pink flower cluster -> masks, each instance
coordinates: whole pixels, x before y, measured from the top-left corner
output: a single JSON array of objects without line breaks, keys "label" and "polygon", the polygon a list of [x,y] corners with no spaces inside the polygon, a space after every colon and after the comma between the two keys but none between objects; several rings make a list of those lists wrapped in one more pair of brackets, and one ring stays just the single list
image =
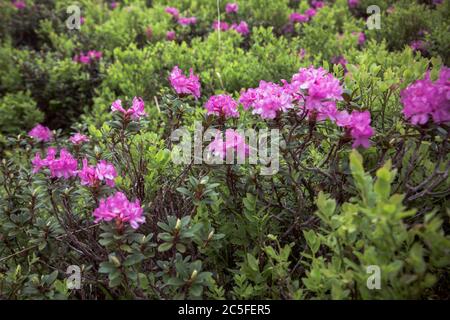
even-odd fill
[{"label": "pink flower cluster", "polygon": [[12,3],[15,8],[20,10],[26,8],[26,4],[25,1],[21,0],[15,0],[13,1],[12,2]]},{"label": "pink flower cluster", "polygon": [[176,35],[175,31],[168,31],[166,34],[166,40],[171,41],[175,40],[176,36]]},{"label": "pink flower cluster", "polygon": [[343,90],[338,79],[334,78],[332,74],[329,73],[321,67],[317,69],[312,66],[308,68],[301,68],[298,73],[294,74],[291,80],[291,89],[295,93],[301,109],[305,108],[310,112],[317,114],[317,120],[323,120],[327,118],[334,120],[337,111],[336,106],[336,101],[342,100],[342,96]]},{"label": "pink flower cluster", "polygon": [[86,157],[83,161],[83,165],[82,169],[78,173],[79,177],[82,185],[86,185],[92,187],[98,187],[103,180],[109,187],[114,187],[115,183],[114,181],[117,176],[116,170],[113,165],[104,160],[99,161],[99,163],[94,167],[89,165]]},{"label": "pink flower cluster", "polygon": [[305,14],[299,14],[301,13],[294,12],[289,16],[289,20],[293,23],[304,23],[309,21],[309,17]]},{"label": "pink flower cluster", "polygon": [[273,83],[264,81],[260,81],[259,88],[251,88],[246,91],[242,92],[239,101],[243,106],[245,110],[253,107],[253,114],[259,114],[264,119],[273,119],[277,116],[278,112],[284,112],[292,107],[293,97],[288,84],[283,86]]},{"label": "pink flower cluster", "polygon": [[234,30],[240,34],[244,36],[249,34],[249,29],[248,24],[244,21],[242,21],[238,24],[234,23],[230,26],[227,22],[221,21],[214,21],[212,26],[214,30],[226,31],[232,29],[230,30]]},{"label": "pink flower cluster", "polygon": [[320,2],[317,2],[315,7],[313,3],[313,7],[307,9],[303,14],[296,12],[292,13],[289,17],[290,22],[295,23],[305,23],[312,19],[317,13],[317,10],[323,6]]},{"label": "pink flower cluster", "polygon": [[120,99],[117,100],[112,103],[111,110],[114,112],[118,112],[122,113],[125,119],[130,119],[137,120],[141,118],[142,117],[146,117],[147,113],[145,112],[145,108],[144,101],[139,97],[133,97],[132,107],[126,110],[122,107],[122,103]]},{"label": "pink flower cluster", "polygon": [[200,84],[199,77],[193,73],[191,68],[190,71],[189,78],[184,75],[182,70],[175,66],[172,70],[169,79],[171,85],[178,95],[192,95],[196,98],[200,98]]},{"label": "pink flower cluster", "polygon": [[227,14],[236,13],[238,12],[238,9],[239,7],[237,3],[227,3],[225,9],[225,10]]},{"label": "pink flower cluster", "polygon": [[366,111],[362,112],[354,111],[350,114],[345,110],[343,111],[338,111],[336,115],[336,123],[338,126],[346,128],[349,132],[354,140],[352,147],[355,148],[359,146],[362,146],[367,149],[370,145],[370,137],[375,133],[370,125],[371,121],[371,117],[370,112]]},{"label": "pink flower cluster", "polygon": [[348,6],[351,8],[356,8],[359,4],[359,0],[348,0]]},{"label": "pink flower cluster", "polygon": [[172,16],[174,20],[176,20],[180,25],[185,26],[192,25],[197,23],[197,18],[195,17],[181,17],[178,9],[173,7],[166,7],[165,10],[165,12]]},{"label": "pink flower cluster", "polygon": [[208,147],[209,151],[215,156],[219,157],[222,159],[226,158],[227,153],[232,151],[236,153],[238,158],[243,159],[249,155],[249,146],[245,142],[245,140],[239,133],[232,129],[227,129],[225,132],[225,142],[223,139],[223,133],[218,130],[214,140]]},{"label": "pink flower cluster", "polygon": [[318,0],[314,0],[311,2],[312,8],[313,6],[316,10],[317,9],[321,8],[325,6],[325,3],[322,1]]},{"label": "pink flower cluster", "polygon": [[342,96],[343,90],[339,82],[339,80],[322,68],[315,68],[312,66],[308,68],[301,68],[298,73],[294,74],[290,83],[283,80],[283,86],[269,82],[261,81],[258,88],[251,88],[241,93],[239,101],[243,106],[245,110],[253,107],[253,114],[258,114],[264,119],[273,119],[280,113],[296,107],[302,112],[307,112],[308,116],[318,121],[329,119],[336,122],[338,126],[346,128],[354,140],[353,147],[362,146],[367,148],[370,144],[369,139],[374,132],[370,125],[370,112],[359,112],[355,111],[350,115],[345,111],[339,111],[336,106],[336,102],[342,100]]},{"label": "pink flower cluster", "polygon": [[237,109],[239,104],[230,96],[226,94],[217,95],[211,96],[205,105],[208,114],[211,114],[227,118],[234,117],[236,118],[239,117],[239,113]]},{"label": "pink flower cluster", "polygon": [[94,61],[99,60],[102,58],[102,52],[94,50],[91,50],[86,53],[80,53],[79,55],[75,55],[73,59],[74,62],[77,62],[83,64],[90,64]]},{"label": "pink flower cluster", "polygon": [[137,229],[139,225],[145,223],[145,218],[143,215],[143,208],[142,208],[139,200],[137,198],[134,202],[130,202],[122,192],[118,192],[113,195],[105,199],[100,200],[99,206],[93,213],[96,223],[100,221],[110,221],[115,220],[117,224],[121,227],[123,223],[129,223],[133,229]]},{"label": "pink flower cluster", "polygon": [[51,131],[48,127],[43,126],[40,124],[38,124],[32,129],[28,132],[28,135],[36,140],[36,141],[41,142],[45,142],[51,140],[51,139],[53,135]]},{"label": "pink flower cluster", "polygon": [[75,133],[72,137],[69,138],[70,142],[75,145],[80,145],[85,142],[88,142],[89,140],[89,138],[85,135],[79,133]]},{"label": "pink flower cluster", "polygon": [[427,73],[424,79],[416,81],[400,92],[401,97],[401,101],[404,107],[402,111],[405,117],[414,125],[427,123],[431,119],[436,123],[450,122],[450,68],[444,67],[440,71],[439,77],[434,83],[430,77],[430,72]]},{"label": "pink flower cluster", "polygon": [[179,17],[178,20],[177,20],[180,25],[185,26],[192,25],[196,24],[197,20],[197,18],[195,17]]},{"label": "pink flower cluster", "polygon": [[166,13],[170,14],[173,18],[178,19],[179,17],[179,12],[177,8],[171,7],[166,7],[165,10]]},{"label": "pink flower cluster", "polygon": [[56,158],[57,149],[50,147],[47,151],[47,155],[45,159],[41,159],[40,153],[37,153],[32,161],[33,169],[33,173],[39,172],[42,168],[47,167],[50,171],[52,178],[59,178],[63,177],[66,179],[77,175],[77,160],[64,148],[60,150],[59,158]]},{"label": "pink flower cluster", "polygon": [[427,47],[427,43],[422,40],[415,40],[410,43],[410,46],[413,51],[418,51],[425,52]]}]

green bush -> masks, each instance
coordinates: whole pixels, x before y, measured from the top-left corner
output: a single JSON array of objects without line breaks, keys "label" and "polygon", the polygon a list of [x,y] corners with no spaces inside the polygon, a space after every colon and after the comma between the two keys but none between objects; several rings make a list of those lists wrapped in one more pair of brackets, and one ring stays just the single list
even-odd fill
[{"label": "green bush", "polygon": [[44,113],[37,108],[37,104],[30,96],[29,92],[25,93],[23,92],[19,92],[14,94],[7,94],[0,99],[0,130],[2,134],[17,134],[25,130],[31,129],[35,124],[44,121]]}]

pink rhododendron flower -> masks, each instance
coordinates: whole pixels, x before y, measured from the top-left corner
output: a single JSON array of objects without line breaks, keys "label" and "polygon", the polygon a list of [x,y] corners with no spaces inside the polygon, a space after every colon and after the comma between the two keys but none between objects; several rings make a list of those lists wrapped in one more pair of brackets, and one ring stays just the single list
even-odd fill
[{"label": "pink rhododendron flower", "polygon": [[102,57],[102,53],[101,51],[91,50],[89,51],[88,51],[87,55],[92,59],[100,60]]},{"label": "pink rhododendron flower", "polygon": [[415,40],[410,43],[410,47],[414,50],[412,51],[426,51],[426,43],[424,41],[420,40]]},{"label": "pink rhododendron flower", "polygon": [[73,59],[73,61],[78,62],[84,64],[89,64],[95,60],[100,60],[102,57],[102,52],[94,50],[91,50],[86,53],[86,54],[82,52],[78,55],[75,55]]},{"label": "pink rhododendron flower", "polygon": [[304,23],[308,21],[309,19],[309,17],[307,15],[294,12],[289,16],[289,20],[293,23]]},{"label": "pink rhododendron flower", "polygon": [[348,0],[348,6],[351,8],[356,8],[359,4],[359,0]]},{"label": "pink rhododendron flower", "polygon": [[145,111],[145,107],[144,102],[141,97],[133,97],[132,107],[127,110],[125,110],[122,106],[121,100],[119,99],[113,102],[111,108],[112,112],[119,112],[123,114],[125,118],[130,118],[134,120],[137,120],[148,115]]},{"label": "pink rhododendron flower", "polygon": [[225,8],[226,12],[226,13],[230,14],[231,13],[237,13],[238,11],[238,4],[236,3],[227,3]]},{"label": "pink rhododendron flower", "polygon": [[52,137],[53,135],[50,129],[40,124],[38,124],[31,130],[28,133],[29,136],[40,142],[44,142],[49,141]]},{"label": "pink rhododendron flower", "polygon": [[181,17],[177,20],[180,25],[185,26],[192,25],[196,24],[197,20],[197,18],[195,17]]},{"label": "pink rhododendron flower", "polygon": [[220,22],[216,20],[217,21],[214,21],[212,26],[214,30],[219,30],[220,28],[220,31],[227,31],[230,27],[227,22],[221,21]]},{"label": "pink rhododendron flower", "polygon": [[113,11],[116,7],[117,9],[118,3],[116,1],[114,1],[110,3],[110,7]]},{"label": "pink rhododendron flower", "polygon": [[402,103],[404,107],[402,111],[405,117],[414,125],[427,123],[431,118],[436,123],[450,122],[450,68],[444,67],[440,70],[439,78],[434,83],[430,77],[430,72],[427,73],[423,80],[418,80],[411,84],[400,93]]},{"label": "pink rhododendron flower", "polygon": [[97,185],[99,182],[99,180],[96,175],[94,167],[88,165],[88,161],[85,157],[82,162],[83,165],[81,170],[78,171],[78,176],[80,179],[81,185],[87,185],[92,187]]},{"label": "pink rhododendron flower", "polygon": [[79,177],[82,185],[87,185],[93,187],[97,187],[103,180],[109,187],[114,187],[115,183],[114,181],[117,176],[116,170],[115,170],[114,166],[106,161],[102,160],[98,163],[96,167],[89,166],[86,157],[83,161],[83,165],[82,169],[78,173]]},{"label": "pink rhododendron flower", "polygon": [[221,94],[219,95],[211,96],[208,101],[205,105],[208,114],[211,114],[227,118],[232,117],[239,117],[239,113],[237,109],[239,104],[230,96],[225,94]]},{"label": "pink rhododendron flower", "polygon": [[169,80],[171,85],[178,95],[192,95],[196,98],[200,98],[200,84],[199,77],[194,74],[191,67],[189,77],[187,77],[183,74],[182,70],[175,66],[172,70],[171,75],[170,73]]},{"label": "pink rhododendron flower", "polygon": [[173,17],[177,19],[178,17],[179,19],[179,12],[177,8],[171,7],[166,7],[165,10],[165,12],[169,14]]},{"label": "pink rhododendron flower", "polygon": [[317,13],[317,12],[314,8],[311,8],[307,9],[304,13],[307,17],[311,18],[315,16]]},{"label": "pink rhododendron flower", "polygon": [[97,165],[95,171],[96,175],[100,181],[105,181],[105,182],[108,186],[113,187],[114,185],[114,181],[117,176],[117,174],[113,165],[104,160],[101,160]]},{"label": "pink rhododendron flower", "polygon": [[12,3],[15,8],[20,10],[26,8],[26,3],[24,1],[20,0],[16,0],[12,2]]},{"label": "pink rhododendron flower", "polygon": [[39,172],[41,168],[46,167],[50,170],[51,176],[53,178],[61,178],[63,177],[67,179],[71,177],[76,176],[77,172],[77,168],[78,164],[76,159],[64,148],[60,150],[59,158],[56,158],[56,148],[48,148],[47,155],[45,159],[41,159],[39,153],[37,153],[32,161],[33,167],[33,173]]},{"label": "pink rhododendron flower", "polygon": [[139,225],[145,223],[145,218],[143,215],[143,208],[142,208],[139,200],[137,198],[134,202],[130,202],[122,192],[118,192],[113,195],[105,199],[100,200],[99,207],[92,213],[95,218],[95,223],[98,223],[100,221],[110,221],[115,220],[120,227],[124,223],[129,223],[133,229],[137,229]]},{"label": "pink rhododendron flower", "polygon": [[89,138],[85,135],[79,133],[75,133],[72,137],[69,138],[70,142],[75,145],[79,145],[85,142],[88,142],[89,140]]},{"label": "pink rhododendron flower", "polygon": [[299,106],[315,113],[317,113],[317,119],[320,120],[327,118],[334,119],[333,112],[330,111],[335,109],[335,102],[341,100],[343,91],[338,79],[334,78],[333,75],[322,68],[317,69],[312,66],[308,68],[301,68],[298,73],[294,74],[291,81],[291,86],[295,92],[303,91],[307,92],[304,96],[300,93],[302,97],[299,101]]},{"label": "pink rhododendron flower", "polygon": [[49,163],[55,159],[55,156],[57,152],[56,148],[50,147],[47,150],[47,154],[45,159],[41,159],[40,153],[36,153],[34,158],[32,159],[33,171],[31,171],[35,174],[39,172],[43,167],[47,167]]},{"label": "pink rhododendron flower", "polygon": [[77,160],[64,148],[60,150],[60,157],[49,162],[48,167],[51,173],[51,177],[59,178],[63,177],[67,179],[77,174],[77,169],[78,165]]},{"label": "pink rhododendron flower", "polygon": [[241,94],[239,101],[244,107],[244,109],[253,108],[253,114],[259,114],[264,119],[273,119],[277,116],[278,112],[284,112],[293,106],[292,103],[293,98],[290,91],[290,87],[282,86],[270,82],[260,81],[259,87],[255,89],[249,89]]},{"label": "pink rhododendron flower", "polygon": [[249,155],[249,146],[245,143],[245,139],[239,133],[232,129],[227,129],[225,132],[225,141],[223,141],[223,133],[219,131],[217,133],[214,140],[211,143],[208,148],[211,153],[215,156],[219,157],[222,159],[226,158],[227,153],[232,151],[236,152],[238,158],[243,159]]},{"label": "pink rhododendron flower", "polygon": [[166,39],[169,41],[171,41],[175,39],[176,35],[175,31],[168,31],[166,34]]},{"label": "pink rhododendron flower", "polygon": [[314,9],[319,9],[325,6],[325,3],[323,1],[313,0],[311,3],[312,7],[316,8]]},{"label": "pink rhododendron flower", "polygon": [[371,117],[368,111],[361,112],[357,111],[353,111],[350,115],[347,111],[340,111],[336,116],[336,124],[347,129],[354,140],[352,147],[357,148],[358,146],[362,146],[367,149],[370,145],[370,139],[374,133],[373,129],[370,125],[371,121]]},{"label": "pink rhododendron flower", "polygon": [[242,21],[238,24],[232,24],[231,28],[240,34],[244,36],[249,34],[249,29],[247,23],[244,21]]}]

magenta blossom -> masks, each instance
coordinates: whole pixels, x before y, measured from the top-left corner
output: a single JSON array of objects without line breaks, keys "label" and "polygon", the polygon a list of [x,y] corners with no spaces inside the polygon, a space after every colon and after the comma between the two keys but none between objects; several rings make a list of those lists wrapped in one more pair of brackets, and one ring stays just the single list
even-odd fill
[{"label": "magenta blossom", "polygon": [[230,27],[228,23],[223,21],[216,21],[218,20],[214,21],[212,26],[214,30],[219,30],[220,28],[220,31],[227,31]]},{"label": "magenta blossom", "polygon": [[304,23],[308,21],[309,19],[310,18],[306,15],[295,12],[289,16],[289,20],[293,23]]},{"label": "magenta blossom", "polygon": [[33,129],[29,131],[28,135],[33,138],[39,142],[45,142],[49,141],[52,137],[53,135],[51,131],[48,127],[42,126],[41,124],[37,124]]},{"label": "magenta blossom", "polygon": [[94,50],[91,50],[86,53],[81,52],[79,55],[75,55],[73,59],[73,61],[78,62],[82,64],[90,64],[94,61],[96,60],[100,60],[102,57],[102,52]]},{"label": "magenta blossom", "polygon": [[12,1],[13,6],[17,9],[20,10],[26,8],[26,4],[25,1],[21,0],[14,0],[16,1]]},{"label": "magenta blossom", "polygon": [[359,4],[359,0],[348,0],[348,6],[351,8],[356,8]]},{"label": "magenta blossom", "polygon": [[227,14],[236,13],[238,12],[238,8],[239,8],[237,3],[227,3],[225,9]]},{"label": "magenta blossom", "polygon": [[319,9],[325,6],[325,3],[323,1],[313,0],[311,3],[311,4],[315,9]]},{"label": "magenta blossom", "polygon": [[83,25],[85,22],[85,18],[81,16],[80,19],[80,25]]},{"label": "magenta blossom", "polygon": [[178,19],[179,17],[179,12],[177,8],[171,7],[166,7],[165,10],[166,13],[170,14],[173,18]]},{"label": "magenta blossom", "polygon": [[244,21],[242,21],[238,24],[232,24],[231,28],[240,34],[244,36],[248,35],[249,33],[249,29],[247,23]]},{"label": "magenta blossom", "polygon": [[427,73],[423,80],[418,80],[411,84],[405,89],[400,92],[401,102],[404,107],[402,111],[405,117],[414,125],[427,123],[431,119],[437,124],[448,122],[450,121],[450,68],[444,67],[440,70],[439,78],[434,83],[430,77],[430,72]]},{"label": "magenta blossom", "polygon": [[200,98],[200,84],[199,77],[193,73],[192,67],[190,70],[189,78],[184,75],[182,70],[175,66],[172,70],[169,79],[171,85],[178,95],[192,95],[196,98]]},{"label": "magenta blossom", "polygon": [[173,41],[175,39],[176,35],[175,31],[168,31],[166,34],[166,40],[171,41]]},{"label": "magenta blossom", "polygon": [[141,97],[133,97],[132,107],[127,110],[125,110],[122,106],[121,100],[119,99],[113,102],[111,108],[112,112],[119,112],[123,114],[126,119],[130,118],[134,120],[138,120],[143,117],[145,117],[148,115],[145,111],[145,107],[144,102]]},{"label": "magenta blossom", "polygon": [[312,66],[308,68],[301,68],[298,73],[293,75],[291,82],[291,86],[296,93],[300,108],[302,109],[306,108],[309,112],[316,113],[318,121],[327,118],[334,119],[334,113],[336,101],[342,100],[342,96],[343,90],[339,82],[339,80],[322,68],[317,69]]},{"label": "magenta blossom", "polygon": [[192,25],[196,24],[197,20],[197,18],[195,17],[181,17],[177,20],[180,25],[185,26]]},{"label": "magenta blossom", "polygon": [[110,8],[113,10],[117,8],[118,4],[116,1],[114,1],[110,3]]},{"label": "magenta blossom", "polygon": [[241,94],[239,101],[243,106],[245,110],[253,107],[253,114],[259,114],[264,119],[273,119],[277,116],[279,112],[284,112],[293,107],[293,98],[289,87],[269,82],[261,81],[258,88],[251,88]]},{"label": "magenta blossom", "polygon": [[367,149],[370,145],[370,141],[369,139],[373,136],[374,132],[373,128],[370,126],[371,120],[371,114],[367,111],[361,112],[357,111],[353,111],[350,115],[347,111],[343,111],[337,113],[336,119],[336,123],[338,126],[346,128],[354,140],[352,147],[357,148],[358,146],[362,146]]},{"label": "magenta blossom", "polygon": [[239,117],[239,113],[237,109],[239,104],[230,96],[226,94],[221,94],[219,95],[211,96],[208,101],[205,105],[208,114],[211,114],[227,118],[231,117],[235,117],[235,118]]},{"label": "magenta blossom", "polygon": [[137,198],[134,202],[130,202],[122,192],[118,192],[113,195],[105,199],[100,200],[99,207],[92,213],[95,218],[95,223],[98,223],[100,221],[110,221],[115,220],[117,224],[121,229],[123,223],[129,223],[133,229],[137,229],[139,225],[145,223],[145,218],[143,215],[143,210],[141,206],[140,202]]},{"label": "magenta blossom", "polygon": [[365,41],[366,43],[366,38],[364,32],[354,32],[351,34],[359,36],[358,37],[358,45],[360,46],[364,45]]},{"label": "magenta blossom", "polygon": [[63,178],[67,179],[71,177],[76,176],[77,172],[77,168],[78,164],[76,159],[64,148],[60,150],[60,154],[59,158],[56,158],[56,148],[48,148],[47,152],[47,156],[45,159],[41,159],[39,153],[37,153],[32,161],[33,167],[33,173],[37,173],[41,168],[46,167],[50,170],[51,176],[53,178]]},{"label": "magenta blossom", "polygon": [[424,41],[420,40],[415,40],[410,43],[410,47],[414,50],[412,51],[426,51],[426,43]]},{"label": "magenta blossom", "polygon": [[245,159],[249,154],[249,146],[245,143],[245,139],[236,131],[232,129],[227,129],[225,133],[225,141],[223,141],[223,134],[218,130],[214,140],[211,143],[208,148],[213,155],[223,159],[225,158],[228,152],[236,152],[238,159]]},{"label": "magenta blossom", "polygon": [[114,187],[115,183],[115,179],[117,176],[116,170],[115,170],[114,166],[106,161],[102,160],[98,163],[96,167],[89,166],[86,157],[83,161],[83,165],[82,169],[78,173],[82,185],[87,185],[91,187],[98,187],[103,180],[109,187]]},{"label": "magenta blossom", "polygon": [[304,13],[307,17],[311,18],[315,16],[317,12],[314,8],[311,8],[307,9]]},{"label": "magenta blossom", "polygon": [[88,142],[89,140],[89,138],[85,135],[79,133],[75,133],[72,137],[69,138],[70,142],[75,145],[79,145],[85,142]]}]

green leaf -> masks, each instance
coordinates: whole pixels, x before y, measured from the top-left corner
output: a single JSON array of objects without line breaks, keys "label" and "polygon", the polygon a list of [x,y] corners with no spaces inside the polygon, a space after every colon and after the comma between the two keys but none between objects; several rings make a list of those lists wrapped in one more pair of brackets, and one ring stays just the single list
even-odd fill
[{"label": "green leaf", "polygon": [[140,263],[144,258],[144,256],[140,253],[136,253],[127,257],[125,261],[123,263],[124,266],[131,266]]},{"label": "green leaf", "polygon": [[172,243],[167,242],[162,244],[158,247],[158,251],[160,252],[164,252],[167,251],[171,249],[173,245],[173,243]]}]

